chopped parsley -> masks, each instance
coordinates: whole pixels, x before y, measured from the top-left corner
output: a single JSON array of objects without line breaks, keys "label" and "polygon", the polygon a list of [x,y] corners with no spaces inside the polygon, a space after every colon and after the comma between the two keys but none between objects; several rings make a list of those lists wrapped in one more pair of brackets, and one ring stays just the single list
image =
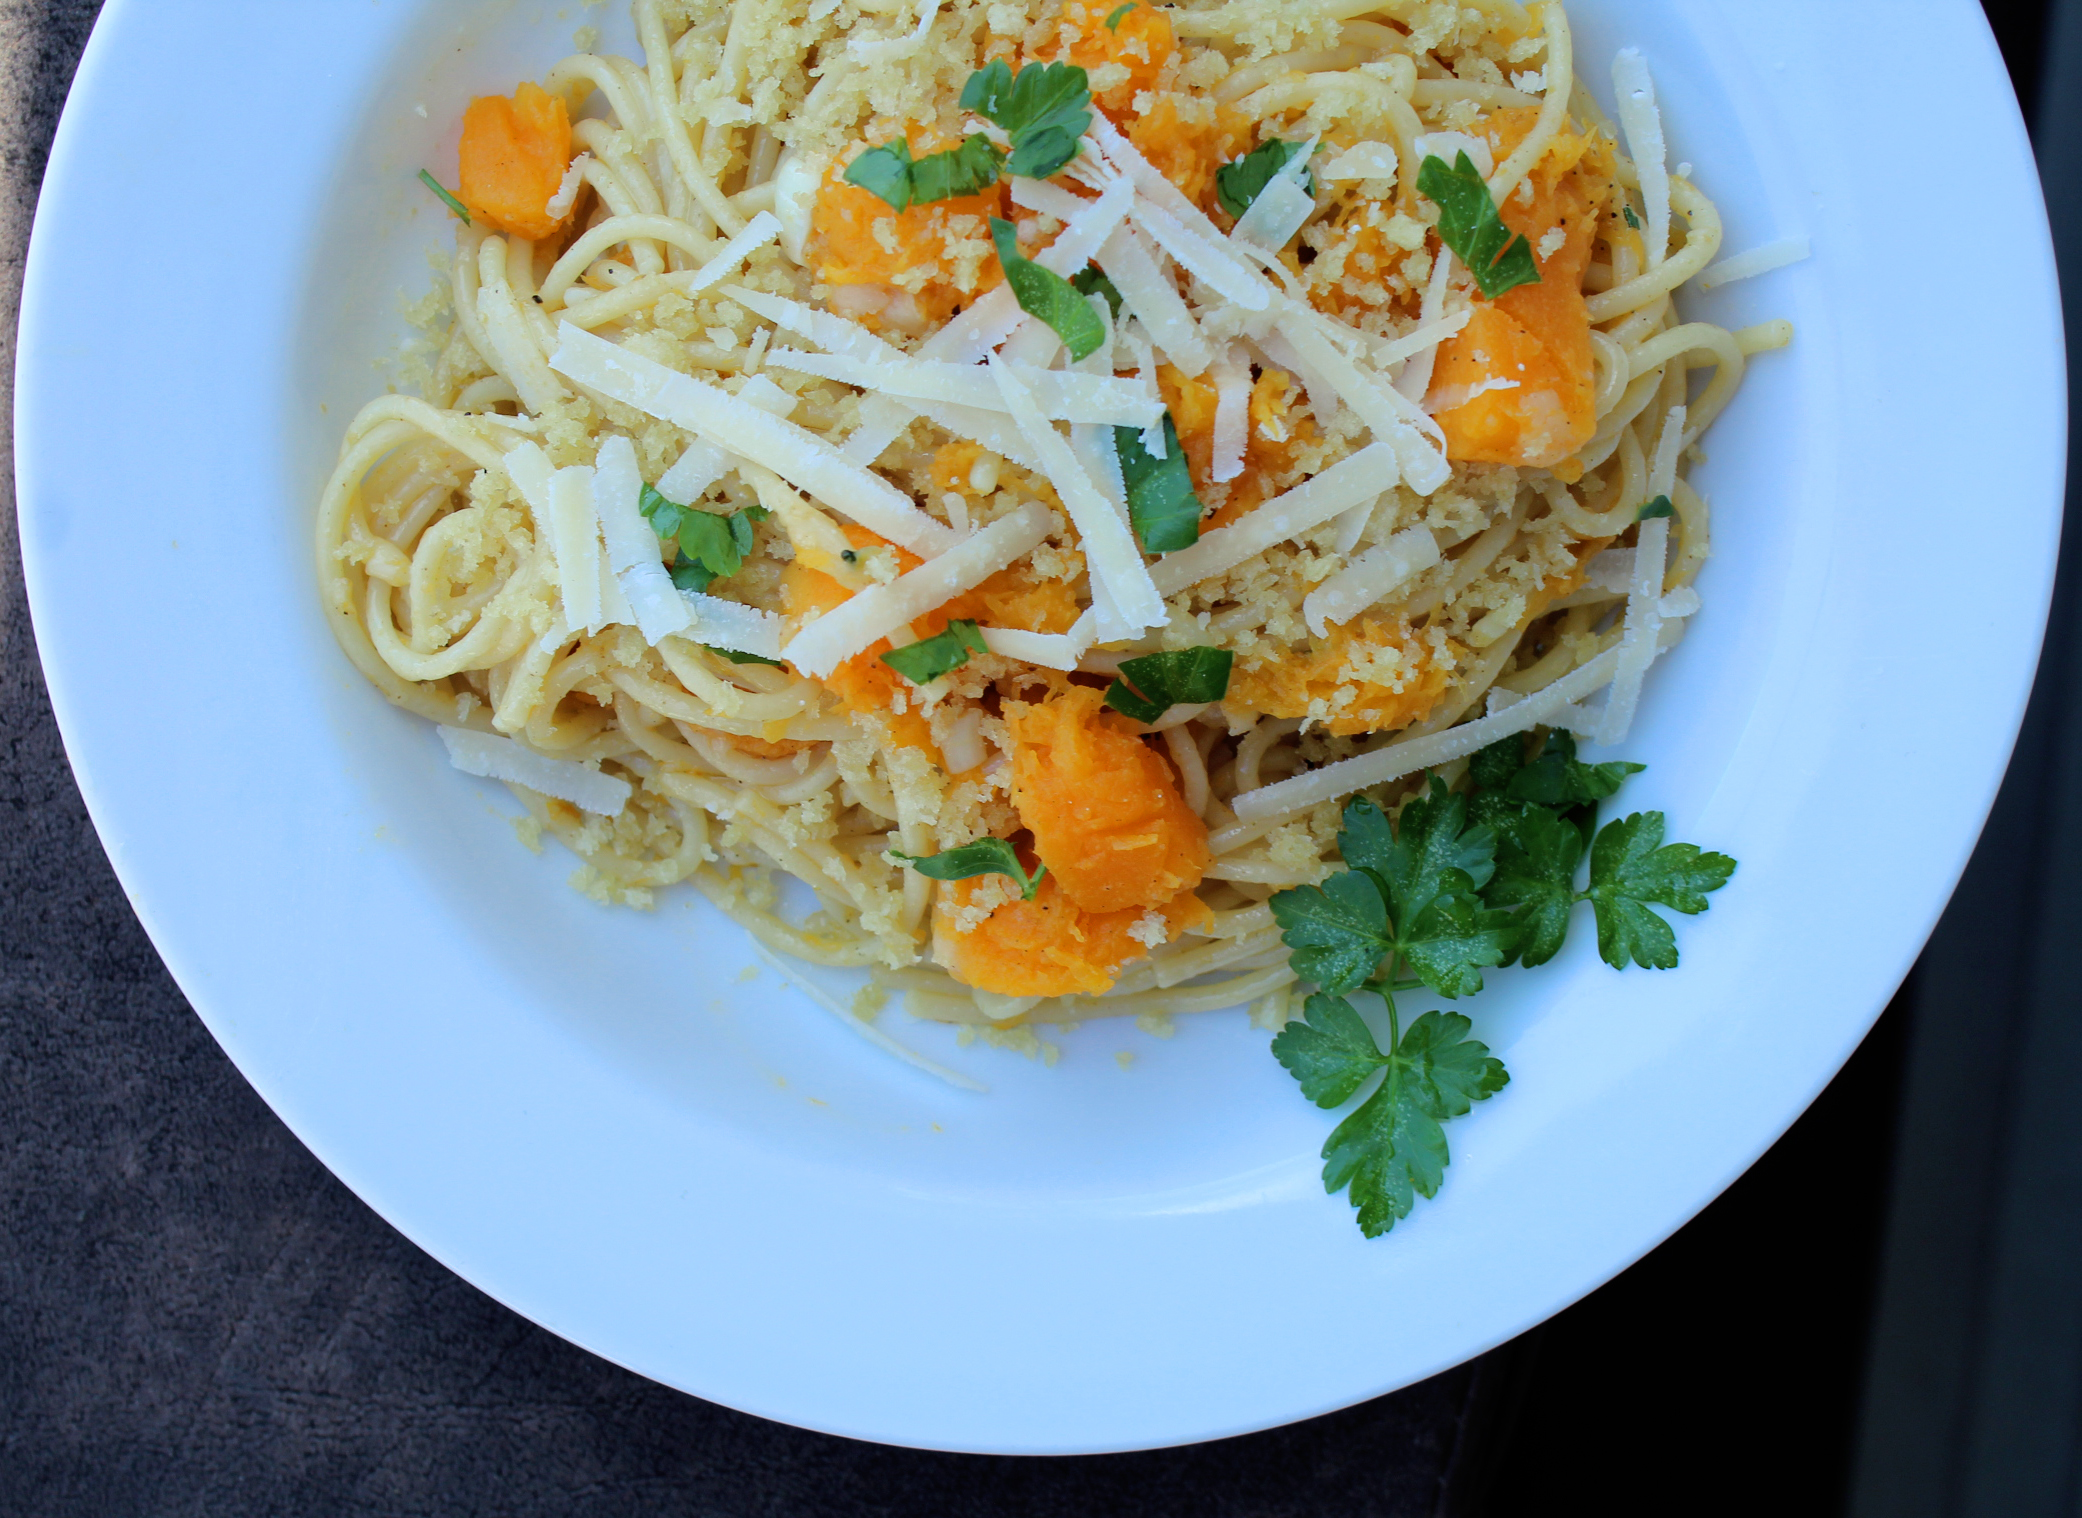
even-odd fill
[{"label": "chopped parsley", "polygon": [[1622,216],[1627,226],[1633,229],[1640,230],[1641,222],[1631,205],[1622,205]]},{"label": "chopped parsley", "polygon": [[995,59],[969,77],[959,99],[960,108],[977,113],[1004,130],[1012,146],[1007,168],[1014,176],[1046,178],[1056,174],[1078,155],[1080,139],[1091,123],[1089,82],[1085,69],[1067,63],[1029,64],[1014,75],[1004,59]]},{"label": "chopped parsley", "polygon": [[[1347,868],[1315,886],[1279,892],[1269,902],[1297,974],[1320,988],[1272,1045],[1309,1100],[1328,1108],[1346,1102],[1379,1073],[1376,1091],[1333,1132],[1321,1151],[1326,1191],[1346,1190],[1364,1234],[1375,1238],[1408,1214],[1416,1196],[1435,1196],[1450,1158],[1442,1124],[1504,1087],[1509,1076],[1460,1015],[1429,1011],[1402,1031],[1396,997],[1424,987],[1456,999],[1480,991],[1488,967],[1545,964],[1564,946],[1573,907],[1588,902],[1595,917],[1600,956],[1613,967],[1674,968],[1679,961],[1674,932],[1655,906],[1696,915],[1736,869],[1734,860],[1681,843],[1665,845],[1662,813],[1636,813],[1596,828],[1597,807],[1643,766],[1622,762],[1583,764],[1569,735],[1554,731],[1529,761],[1524,736],[1507,737],[1471,757],[1468,793],[1454,792],[1435,774],[1393,821],[1365,795],[1347,802],[1338,843]],[[1356,990],[1380,996],[1391,1035],[1382,1045],[1346,997]],[[1576,884],[1587,852],[1589,884]]]},{"label": "chopped parsley", "polygon": [[1195,705],[1220,701],[1226,696],[1234,658],[1233,652],[1203,646],[1154,654],[1124,661],[1105,695],[1105,704],[1144,724],[1154,723],[1174,705]]},{"label": "chopped parsley", "polygon": [[442,185],[429,171],[422,169],[418,177],[445,203],[452,213],[466,225],[472,225],[472,218],[470,212],[461,200]]},{"label": "chopped parsley", "polygon": [[983,653],[988,651],[974,620],[954,619],[938,634],[889,651],[880,656],[883,662],[913,684],[923,686],[965,665],[972,653]]},{"label": "chopped parsley", "polygon": [[1675,508],[1667,495],[1658,495],[1637,509],[1637,521],[1643,521],[1653,518],[1667,518],[1675,515]]},{"label": "chopped parsley", "polygon": [[869,191],[900,212],[912,206],[980,193],[997,183],[1006,155],[983,134],[971,134],[956,148],[913,159],[907,141],[901,137],[858,154],[842,175],[846,181]]},{"label": "chopped parsley", "polygon": [[1123,304],[1123,297],[1109,277],[1096,266],[1089,266],[1071,277],[1069,282],[1074,290],[1083,295],[1100,294],[1105,298],[1114,318],[1118,320]]},{"label": "chopped parsley", "polygon": [[1473,274],[1484,297],[1493,300],[1513,287],[1540,282],[1540,273],[1529,242],[1503,224],[1484,177],[1463,149],[1451,169],[1437,155],[1426,156],[1420,168],[1417,189],[1440,207],[1439,236]]},{"label": "chopped parsley", "polygon": [[1136,6],[1137,0],[1128,0],[1128,2],[1117,7],[1105,18],[1104,24],[1108,30],[1117,30],[1120,23]]},{"label": "chopped parsley", "polygon": [[[1249,153],[1221,166],[1216,173],[1216,193],[1221,206],[1233,217],[1241,218],[1265,187],[1307,145],[1275,139],[1267,140]],[[1300,177],[1301,188],[1313,197],[1316,187],[1312,172],[1304,168]]]},{"label": "chopped parsley", "polygon": [[987,837],[966,845],[930,856],[912,856],[896,850],[889,851],[889,857],[904,863],[921,875],[935,880],[952,881],[995,873],[1009,875],[1019,884],[1024,900],[1032,902],[1036,897],[1047,867],[1038,864],[1030,876],[1023,867],[1013,845],[1004,838]]},{"label": "chopped parsley", "polygon": [[780,668],[787,667],[783,661],[742,651],[704,643],[704,648],[734,664],[742,665],[757,664]]},{"label": "chopped parsley", "polygon": [[1121,426],[1114,429],[1115,445],[1122,472],[1132,528],[1145,553],[1161,554],[1189,547],[1198,541],[1204,506],[1195,491],[1173,419],[1167,411],[1163,421],[1165,453],[1162,459],[1152,456],[1144,446],[1140,430]]},{"label": "chopped parsley", "polygon": [[1085,359],[1105,341],[1105,324],[1072,282],[1018,253],[1015,225],[994,216],[990,220],[991,233],[1007,281],[1021,309],[1047,324],[1065,343],[1074,359]]},{"label": "chopped parsley", "polygon": [[677,544],[678,555],[669,572],[676,588],[703,594],[714,580],[738,574],[754,543],[754,524],[767,518],[769,511],[757,505],[726,515],[668,501],[651,485],[645,484],[638,507],[660,538]]}]

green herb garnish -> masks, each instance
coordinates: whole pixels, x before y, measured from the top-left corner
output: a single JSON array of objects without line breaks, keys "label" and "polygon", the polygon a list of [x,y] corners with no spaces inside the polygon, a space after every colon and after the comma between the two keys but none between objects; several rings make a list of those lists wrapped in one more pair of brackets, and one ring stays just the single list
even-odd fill
[{"label": "green herb garnish", "polygon": [[1325,1190],[1347,1189],[1364,1236],[1378,1237],[1411,1211],[1415,1195],[1435,1197],[1450,1158],[1442,1121],[1464,1114],[1507,1084],[1510,1076],[1483,1044],[1467,1037],[1472,1023],[1463,1014],[1428,1011],[1403,1034],[1391,1033],[1389,1054],[1382,1054],[1364,1020],[1344,997],[1318,993],[1306,999],[1303,1020],[1289,1023],[1273,1042],[1275,1055],[1301,1083],[1305,1095],[1326,1109],[1343,1103],[1379,1070],[1386,1075],[1373,1095],[1337,1127],[1323,1148]]},{"label": "green herb garnish", "polygon": [[858,154],[842,175],[846,181],[873,193],[900,212],[912,206],[981,193],[997,182],[1006,155],[983,134],[971,134],[956,148],[913,159],[906,139],[900,138]]},{"label": "green herb garnish", "polygon": [[703,644],[704,648],[734,664],[741,665],[755,664],[781,668],[786,668],[784,661],[715,645]]},{"label": "green herb garnish", "polygon": [[1666,518],[1675,516],[1675,509],[1669,497],[1665,495],[1659,495],[1637,509],[1637,521],[1643,521],[1653,518]]},{"label": "green herb garnish", "polygon": [[[1316,886],[1276,893],[1269,901],[1297,974],[1321,987],[1272,1045],[1309,1099],[1329,1108],[1350,1099],[1376,1071],[1385,1072],[1378,1090],[1334,1131],[1322,1150],[1325,1190],[1347,1189],[1363,1233],[1374,1238],[1408,1214],[1416,1195],[1435,1196],[1450,1157],[1441,1124],[1501,1089],[1509,1077],[1460,1015],[1428,1012],[1402,1031],[1395,997],[1423,986],[1453,998],[1479,992],[1487,967],[1544,964],[1562,948],[1574,906],[1591,903],[1602,957],[1615,967],[1675,968],[1679,957],[1670,924],[1652,906],[1696,914],[1735,871],[1735,861],[1685,844],[1664,845],[1662,813],[1635,813],[1595,831],[1596,807],[1642,766],[1621,762],[1584,764],[1568,734],[1555,732],[1529,763],[1523,736],[1508,737],[1476,753],[1469,766],[1472,796],[1451,792],[1436,775],[1394,822],[1364,795],[1347,802],[1338,844],[1347,868]],[[1345,996],[1358,989],[1381,996],[1390,1022],[1386,1053]],[[1587,842],[1589,887],[1576,888]]]},{"label": "green herb garnish", "polygon": [[[1216,189],[1219,202],[1232,217],[1241,218],[1266,187],[1306,145],[1269,138],[1249,153],[1221,166],[1216,172]],[[1316,186],[1312,173],[1305,168],[1300,175],[1300,187],[1313,198]]]},{"label": "green herb garnish", "polygon": [[960,108],[980,114],[1006,132],[1012,144],[1007,168],[1015,176],[1046,178],[1058,172],[1078,155],[1080,139],[1091,123],[1089,82],[1085,69],[1067,63],[1029,64],[1014,75],[1004,59],[996,59],[970,76],[959,99]]},{"label": "green herb garnish", "polygon": [[1123,297],[1109,277],[1096,266],[1089,266],[1070,278],[1071,287],[1082,295],[1100,294],[1106,299],[1114,319],[1118,320],[1123,304]]},{"label": "green herb garnish", "polygon": [[1120,23],[1124,17],[1136,7],[1137,0],[1128,0],[1128,2],[1117,7],[1105,19],[1104,24],[1108,30],[1117,30]]},{"label": "green herb garnish", "polygon": [[470,212],[461,200],[442,185],[429,171],[422,169],[419,174],[419,178],[446,204],[453,214],[467,226],[473,224]]},{"label": "green herb garnish", "polygon": [[755,541],[754,524],[770,515],[764,507],[752,506],[726,516],[666,500],[652,485],[645,484],[638,507],[660,538],[678,544],[678,557],[669,573],[678,589],[704,594],[713,580],[738,574]]},{"label": "green herb garnish", "polygon": [[1162,423],[1166,452],[1161,460],[1148,453],[1139,430],[1122,426],[1114,429],[1116,451],[1122,472],[1132,528],[1145,552],[1159,554],[1180,550],[1197,543],[1204,507],[1196,495],[1174,422],[1167,411]]},{"label": "green herb garnish", "polygon": [[1019,254],[1014,224],[992,216],[989,227],[1007,280],[1021,309],[1047,324],[1065,343],[1074,359],[1084,359],[1105,341],[1105,325],[1072,282]]},{"label": "green herb garnish", "polygon": [[1125,661],[1105,695],[1105,704],[1146,725],[1153,723],[1174,705],[1215,703],[1226,696],[1234,658],[1233,652],[1203,646],[1154,654]]},{"label": "green herb garnish", "polygon": [[1439,236],[1470,270],[1485,297],[1492,300],[1514,287],[1541,282],[1538,266],[1528,241],[1505,226],[1484,178],[1463,149],[1451,169],[1436,155],[1427,156],[1419,168],[1418,191],[1440,206]]},{"label": "green herb garnish", "polygon": [[1642,224],[1631,205],[1622,205],[1622,216],[1628,227],[1639,231]]},{"label": "green herb garnish", "polygon": [[880,656],[882,661],[914,684],[922,686],[965,665],[971,654],[989,652],[975,621],[954,618],[942,632],[900,648],[894,648]]},{"label": "green herb garnish", "polygon": [[1004,838],[989,837],[931,856],[912,856],[896,850],[889,851],[889,856],[904,863],[922,875],[935,880],[950,881],[997,873],[1008,875],[1020,885],[1023,899],[1030,902],[1036,899],[1041,881],[1048,871],[1038,864],[1031,876],[1025,871],[1012,844]]}]

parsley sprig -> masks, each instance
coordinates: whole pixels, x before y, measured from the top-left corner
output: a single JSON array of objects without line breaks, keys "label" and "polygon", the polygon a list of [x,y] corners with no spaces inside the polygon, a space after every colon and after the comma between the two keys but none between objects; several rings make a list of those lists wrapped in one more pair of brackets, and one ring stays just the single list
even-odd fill
[{"label": "parsley sprig", "polygon": [[1541,282],[1537,262],[1526,238],[1505,226],[1482,173],[1463,149],[1452,168],[1436,155],[1427,156],[1419,168],[1418,191],[1440,207],[1439,231],[1442,241],[1456,254],[1473,275],[1484,297],[1493,300],[1514,287]]},{"label": "parsley sprig", "polygon": [[[1529,759],[1525,737],[1509,736],[1472,757],[1467,793],[1451,790],[1436,774],[1394,821],[1369,797],[1355,797],[1345,807],[1338,843],[1347,868],[1315,886],[1276,893],[1269,903],[1297,974],[1320,988],[1272,1045],[1276,1056],[1319,1106],[1337,1107],[1381,1072],[1379,1088],[1333,1132],[1322,1151],[1326,1191],[1347,1190],[1363,1233],[1375,1237],[1409,1214],[1416,1196],[1435,1196],[1450,1156],[1441,1124],[1503,1088],[1509,1076],[1458,1013],[1426,1012],[1404,1031],[1395,997],[1424,987],[1454,999],[1481,991],[1486,968],[1547,963],[1562,949],[1576,905],[1592,907],[1601,957],[1613,967],[1674,968],[1679,961],[1674,932],[1656,906],[1695,915],[1736,870],[1735,860],[1683,843],[1665,843],[1662,812],[1638,812],[1597,827],[1597,809],[1643,766],[1625,762],[1583,763],[1567,733],[1554,732]],[[1356,990],[1379,996],[1391,1034],[1382,1047],[1346,996]],[[1577,885],[1587,853],[1589,883]]]}]

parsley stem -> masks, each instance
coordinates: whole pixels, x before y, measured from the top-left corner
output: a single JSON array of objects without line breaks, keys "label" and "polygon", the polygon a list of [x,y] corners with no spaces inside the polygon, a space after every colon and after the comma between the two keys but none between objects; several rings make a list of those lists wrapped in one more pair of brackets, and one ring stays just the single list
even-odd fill
[{"label": "parsley stem", "polygon": [[1369,983],[1369,988],[1381,997],[1386,1007],[1390,1022],[1391,1033],[1389,1047],[1391,1053],[1400,1046],[1401,1039],[1398,1012],[1393,993],[1395,989],[1402,988],[1404,984],[1394,979],[1394,965],[1391,961],[1389,976]]}]

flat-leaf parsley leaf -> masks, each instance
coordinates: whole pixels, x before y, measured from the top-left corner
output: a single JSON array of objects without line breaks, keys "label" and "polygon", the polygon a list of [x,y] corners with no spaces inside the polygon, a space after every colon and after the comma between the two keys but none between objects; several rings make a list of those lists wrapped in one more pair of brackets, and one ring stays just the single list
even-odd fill
[{"label": "flat-leaf parsley leaf", "polygon": [[754,524],[769,516],[765,507],[748,507],[726,516],[670,501],[647,483],[641,491],[639,510],[662,539],[678,544],[678,556],[669,573],[677,589],[704,594],[715,579],[736,575],[755,544]]},{"label": "flat-leaf parsley leaf", "polygon": [[990,220],[991,233],[1006,280],[1022,310],[1044,322],[1062,339],[1074,359],[1083,359],[1099,348],[1106,336],[1104,322],[1070,281],[1018,253],[1016,228],[1011,222],[993,216]]},{"label": "flat-leaf parsley leaf", "polygon": [[1230,651],[1205,646],[1157,653],[1123,661],[1119,675],[1106,690],[1105,704],[1144,724],[1154,723],[1174,705],[1197,705],[1219,701],[1226,697],[1234,656]]},{"label": "flat-leaf parsley leaf", "polygon": [[1442,1121],[1462,1115],[1509,1083],[1509,1074],[1482,1043],[1468,1037],[1472,1025],[1465,1016],[1434,1011],[1423,1014],[1382,1053],[1362,1019],[1344,998],[1318,993],[1307,998],[1303,1020],[1290,1023],[1274,1041],[1274,1053],[1319,1106],[1334,1106],[1349,1098],[1377,1069],[1387,1072],[1378,1089],[1334,1130],[1322,1149],[1324,1189],[1332,1194],[1346,1188],[1363,1235],[1376,1238],[1410,1213],[1416,1195],[1435,1197],[1450,1158]]},{"label": "flat-leaf parsley leaf", "polygon": [[1484,177],[1463,149],[1452,168],[1436,155],[1426,156],[1419,170],[1418,191],[1440,206],[1439,236],[1473,274],[1484,297],[1492,300],[1513,287],[1541,282],[1538,266],[1528,241],[1503,224]]},{"label": "flat-leaf parsley leaf", "polygon": [[[1232,217],[1241,218],[1269,182],[1285,168],[1294,155],[1302,151],[1306,144],[1273,138],[1264,142],[1247,154],[1222,165],[1216,172],[1216,190],[1219,203]],[[1300,173],[1300,187],[1312,197],[1316,188],[1312,172],[1305,168]]]},{"label": "flat-leaf parsley leaf", "polygon": [[1013,146],[1007,167],[1014,176],[1046,178],[1056,174],[1079,154],[1080,139],[1091,123],[1089,80],[1085,69],[1067,63],[1027,64],[1015,76],[1004,59],[995,59],[969,77],[959,100],[960,107],[984,117],[1005,131]]},{"label": "flat-leaf parsley leaf", "polygon": [[907,142],[903,137],[862,152],[849,164],[842,177],[847,181],[874,194],[900,212],[912,206],[981,193],[999,180],[1005,153],[982,134],[970,134],[958,147],[913,159]]},{"label": "flat-leaf parsley leaf", "polygon": [[1132,528],[1145,553],[1160,554],[1189,547],[1198,541],[1204,507],[1195,491],[1173,419],[1167,411],[1163,420],[1165,456],[1157,459],[1144,446],[1138,429],[1116,426],[1114,433],[1117,455],[1122,471]]},{"label": "flat-leaf parsley leaf", "polygon": [[889,651],[880,656],[882,661],[914,684],[923,686],[965,665],[971,654],[989,652],[975,621],[955,618],[938,634]]},{"label": "flat-leaf parsley leaf", "polygon": [[889,851],[889,856],[909,866],[921,875],[935,880],[952,881],[995,873],[1007,874],[1019,884],[1024,900],[1032,902],[1036,897],[1047,867],[1038,864],[1030,876],[1023,867],[1013,845],[1004,838],[986,837],[970,844],[929,856],[912,856],[896,850]]}]

